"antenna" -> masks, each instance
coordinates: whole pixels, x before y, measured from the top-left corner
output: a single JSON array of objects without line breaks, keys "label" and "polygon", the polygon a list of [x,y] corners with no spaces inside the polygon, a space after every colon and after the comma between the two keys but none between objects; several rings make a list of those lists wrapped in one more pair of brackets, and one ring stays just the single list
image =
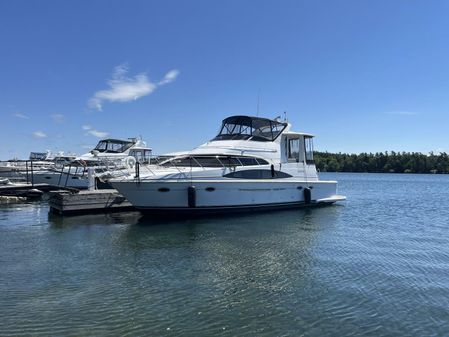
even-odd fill
[{"label": "antenna", "polygon": [[284,122],[288,122],[287,117],[287,113],[288,112],[284,111]]},{"label": "antenna", "polygon": [[260,89],[258,89],[257,104],[257,117],[259,116],[259,112],[260,98]]}]

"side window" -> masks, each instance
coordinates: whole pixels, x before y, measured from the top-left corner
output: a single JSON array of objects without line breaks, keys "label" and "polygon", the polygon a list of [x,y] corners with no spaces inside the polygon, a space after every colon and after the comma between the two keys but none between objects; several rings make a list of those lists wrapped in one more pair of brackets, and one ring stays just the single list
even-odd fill
[{"label": "side window", "polygon": [[309,137],[305,138],[305,148],[306,154],[305,152],[306,158],[306,162],[313,162],[313,138]]},{"label": "side window", "polygon": [[299,139],[289,139],[288,142],[288,159],[291,160],[299,161],[299,147],[300,143]]},{"label": "side window", "polygon": [[252,169],[248,170],[243,170],[229,173],[223,176],[227,178],[246,179],[266,179],[283,178],[287,178],[292,177],[291,175],[281,171],[275,171],[267,170],[261,169],[263,170],[257,169]]}]

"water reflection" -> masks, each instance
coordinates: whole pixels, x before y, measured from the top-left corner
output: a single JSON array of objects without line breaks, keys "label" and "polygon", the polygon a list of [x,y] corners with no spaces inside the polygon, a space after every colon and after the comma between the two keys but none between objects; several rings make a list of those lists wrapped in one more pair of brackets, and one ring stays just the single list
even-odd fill
[{"label": "water reflection", "polygon": [[211,218],[167,220],[143,217],[138,212],[60,217],[49,215],[46,204],[21,205],[0,207],[0,289],[0,331],[7,335],[57,335],[198,336],[334,336],[449,335],[447,326],[449,289],[447,278],[448,273],[449,239],[446,233],[449,214],[449,206],[444,202],[449,186],[449,176],[432,176],[347,174],[335,176],[340,182],[340,192],[350,197],[346,205]]}]

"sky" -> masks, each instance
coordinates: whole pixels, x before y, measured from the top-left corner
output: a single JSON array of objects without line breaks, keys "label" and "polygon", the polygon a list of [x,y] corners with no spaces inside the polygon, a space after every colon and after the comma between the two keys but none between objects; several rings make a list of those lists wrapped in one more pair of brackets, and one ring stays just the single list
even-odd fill
[{"label": "sky", "polygon": [[0,1],[0,159],[27,158],[30,151],[62,151],[82,154],[95,146],[99,139],[107,137],[122,138],[141,136],[156,154],[190,149],[214,137],[223,118],[233,115],[257,115],[270,118],[286,115],[294,130],[316,134],[315,150],[354,153],[388,151],[449,152],[449,1],[381,0],[371,1],[349,0],[294,0],[266,1],[262,0],[120,1],[113,0],[65,1]]}]

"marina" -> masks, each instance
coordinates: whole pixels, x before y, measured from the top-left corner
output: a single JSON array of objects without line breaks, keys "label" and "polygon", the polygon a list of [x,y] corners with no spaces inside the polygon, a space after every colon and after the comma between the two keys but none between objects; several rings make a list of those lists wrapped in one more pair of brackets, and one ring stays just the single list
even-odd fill
[{"label": "marina", "polygon": [[93,150],[69,162],[67,170],[63,164],[60,168],[55,161],[54,167],[39,167],[33,170],[34,162],[25,165],[27,184],[5,184],[0,193],[7,191],[17,196],[36,197],[41,193],[61,187],[69,191],[55,191],[50,194],[50,212],[62,215],[77,213],[121,211],[135,208],[142,212],[161,216],[186,215],[198,215],[276,210],[291,208],[329,205],[346,200],[346,196],[337,194],[337,181],[323,181],[319,179],[313,157],[313,134],[293,132],[290,124],[285,120],[246,116],[232,116],[223,120],[219,134],[208,142],[192,150],[152,158],[152,150],[140,139],[132,138],[128,140],[108,139],[101,140]]},{"label": "marina", "polygon": [[449,337],[449,153],[448,112],[449,45],[447,41],[449,3],[442,1],[297,1],[122,1],[118,0],[42,1],[2,1],[0,5],[0,294],[0,337],[144,337],[403,337]]}]

